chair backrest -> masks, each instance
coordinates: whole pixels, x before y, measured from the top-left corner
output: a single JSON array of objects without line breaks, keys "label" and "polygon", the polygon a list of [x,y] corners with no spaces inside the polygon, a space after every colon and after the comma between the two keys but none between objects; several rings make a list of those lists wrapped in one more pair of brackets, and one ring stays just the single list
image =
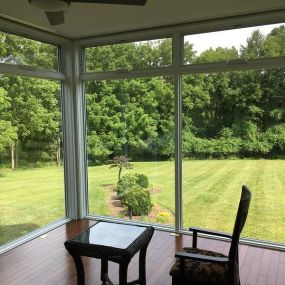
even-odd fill
[{"label": "chair backrest", "polygon": [[[245,224],[250,204],[251,196],[252,196],[250,191],[244,184],[242,187],[242,191],[235,223],[232,236],[232,240],[229,253],[229,260],[232,265],[232,269],[238,274],[238,246],[240,235]],[[238,278],[238,276],[235,277]]]}]

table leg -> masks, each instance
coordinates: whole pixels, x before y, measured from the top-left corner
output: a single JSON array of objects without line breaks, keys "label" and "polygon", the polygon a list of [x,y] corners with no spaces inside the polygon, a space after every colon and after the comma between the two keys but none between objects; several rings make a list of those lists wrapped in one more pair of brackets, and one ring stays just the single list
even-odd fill
[{"label": "table leg", "polygon": [[140,250],[139,259],[139,285],[146,285],[146,257],[147,245]]},{"label": "table leg", "polygon": [[106,277],[105,279],[105,274],[108,274],[108,260],[104,259],[101,259],[101,278],[102,284],[108,284],[106,283],[107,281]]},{"label": "table leg", "polygon": [[127,278],[128,266],[129,262],[123,262],[125,263],[120,263],[119,266],[119,285],[126,285],[127,283]]},{"label": "table leg", "polygon": [[80,256],[78,256],[72,255],[72,256],[74,260],[77,272],[77,284],[80,285],[85,285],[84,269],[82,261]]}]

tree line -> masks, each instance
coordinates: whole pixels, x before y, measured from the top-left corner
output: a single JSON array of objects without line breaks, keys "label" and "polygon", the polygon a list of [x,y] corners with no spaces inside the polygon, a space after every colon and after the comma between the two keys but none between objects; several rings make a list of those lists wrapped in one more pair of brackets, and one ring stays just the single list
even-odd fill
[{"label": "tree line", "polygon": [[[18,165],[24,166],[28,163],[38,163],[55,161],[59,166],[61,159],[61,147],[62,143],[61,126],[60,96],[61,84],[55,81],[40,79],[36,79],[27,77],[0,75],[0,162],[5,164],[9,163],[13,169],[18,167]],[[49,70],[57,70],[57,48],[51,45],[46,44],[17,36],[4,33],[0,33],[0,62],[4,63],[13,64],[28,65]]]},{"label": "tree line", "polygon": [[[182,109],[183,157],[188,158],[266,157],[278,157],[284,155],[285,141],[285,89],[284,68],[268,70],[258,70],[184,75],[182,81],[183,104]],[[90,162],[105,161],[119,155],[127,155],[133,159],[173,159],[175,130],[174,119],[174,81],[171,75],[140,79],[94,81],[86,83],[87,129],[87,149]],[[0,163],[11,163],[12,167],[16,167],[19,160],[23,162],[54,162],[60,164],[62,139],[61,130],[60,93],[61,87],[59,82],[15,76],[0,75]],[[121,69],[153,68],[172,65],[172,44],[170,39],[149,42],[119,44],[86,49],[86,71],[103,71]],[[247,43],[238,50],[234,47],[230,48],[210,48],[200,54],[196,53],[191,43],[186,42],[184,47],[185,63],[194,64],[209,62],[225,62],[231,59],[259,58],[285,55],[285,26],[280,26],[264,36],[256,29],[247,40]],[[56,70],[56,47],[5,33],[0,33],[0,62],[34,65],[47,69]]]},{"label": "tree line", "polygon": [[[184,158],[221,158],[236,157],[275,158],[284,155],[285,141],[285,85],[284,69],[260,70],[183,75],[182,90],[183,97],[182,114],[183,154]],[[86,87],[86,93],[88,120],[88,154],[91,161],[101,160],[109,156],[125,154],[134,159],[168,159],[174,157],[174,85],[172,76],[150,78],[89,82]],[[133,43],[92,48],[87,51],[87,70],[94,71],[167,66],[171,64],[171,40],[167,39],[159,42]],[[233,59],[250,59],[285,55],[285,26],[275,28],[266,36],[262,35],[259,30],[255,30],[240,49],[219,47],[215,49],[210,48],[199,55],[194,51],[191,43],[185,43],[184,52],[185,56],[184,61],[189,64],[224,62]]]}]

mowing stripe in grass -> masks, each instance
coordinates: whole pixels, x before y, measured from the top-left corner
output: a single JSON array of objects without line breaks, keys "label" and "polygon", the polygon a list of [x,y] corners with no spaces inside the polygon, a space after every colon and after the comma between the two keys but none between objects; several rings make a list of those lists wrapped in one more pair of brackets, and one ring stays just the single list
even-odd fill
[{"label": "mowing stripe in grass", "polygon": [[[207,160],[199,161],[192,160],[183,162],[183,218],[185,226],[195,225],[222,230],[231,231],[240,194],[242,184],[248,185],[252,191],[253,197],[247,223],[242,235],[254,238],[285,242],[284,222],[285,218],[285,160]],[[35,169],[29,169],[13,171],[1,168],[0,183],[0,243],[7,240],[8,236],[13,237],[26,231],[43,225],[64,215],[64,201],[63,168],[50,167]],[[175,193],[174,188],[174,161],[164,161],[162,162],[132,162],[133,169],[123,171],[123,175],[129,172],[141,173],[147,175],[151,185],[158,190],[152,196],[153,201],[157,202],[164,208],[174,210]],[[90,214],[109,215],[108,202],[111,185],[116,185],[118,177],[118,169],[114,168],[110,169],[108,165],[89,167],[88,172]],[[17,232],[17,228],[22,230]]]}]

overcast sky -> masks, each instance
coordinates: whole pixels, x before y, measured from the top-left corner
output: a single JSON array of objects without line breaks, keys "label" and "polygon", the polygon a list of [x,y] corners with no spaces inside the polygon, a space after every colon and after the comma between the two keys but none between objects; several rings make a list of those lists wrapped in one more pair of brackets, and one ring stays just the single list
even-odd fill
[{"label": "overcast sky", "polygon": [[263,35],[267,35],[272,29],[283,24],[275,24],[273,25],[260,26],[251,28],[245,28],[233,30],[215,32],[203,34],[187,36],[185,37],[185,41],[189,42],[195,45],[193,49],[197,51],[197,55],[204,51],[210,47],[215,48],[219,47],[230,48],[233,46],[239,51],[240,46],[246,44],[246,40],[250,37],[253,31],[259,29]]}]

